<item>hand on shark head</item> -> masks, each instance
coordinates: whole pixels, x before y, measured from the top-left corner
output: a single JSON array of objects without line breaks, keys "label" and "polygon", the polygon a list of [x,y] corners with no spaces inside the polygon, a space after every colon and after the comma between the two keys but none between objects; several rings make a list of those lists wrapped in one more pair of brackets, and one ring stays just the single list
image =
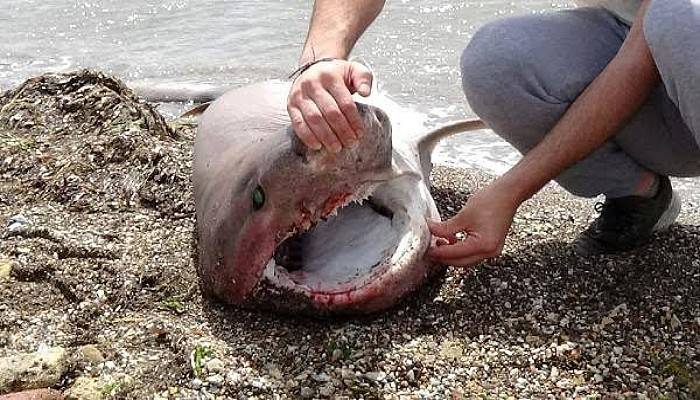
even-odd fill
[{"label": "hand on shark head", "polygon": [[456,216],[444,222],[428,221],[428,225],[431,232],[437,239],[435,243],[428,251],[428,256],[433,259],[444,264],[456,266],[472,266],[488,258],[496,257],[501,254],[506,238],[519,204],[513,201],[511,196],[505,191],[495,185],[491,185],[473,196]]},{"label": "hand on shark head", "polygon": [[362,135],[362,121],[352,96],[353,92],[365,97],[369,95],[371,90],[372,74],[368,68],[360,63],[341,60],[331,60],[317,63],[308,68],[293,82],[288,98],[287,110],[291,119],[294,131],[304,144],[313,149],[317,150],[324,147],[329,151],[336,153],[358,141]]}]

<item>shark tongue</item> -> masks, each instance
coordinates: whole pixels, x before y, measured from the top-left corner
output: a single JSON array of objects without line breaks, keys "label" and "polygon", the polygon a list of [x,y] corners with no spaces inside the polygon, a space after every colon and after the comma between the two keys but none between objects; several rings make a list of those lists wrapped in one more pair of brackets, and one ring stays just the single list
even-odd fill
[{"label": "shark tongue", "polygon": [[393,212],[386,207],[375,203],[371,199],[363,202],[353,202],[335,211],[326,219],[320,221],[307,231],[292,235],[277,246],[271,268],[276,268],[278,275],[284,276],[289,284],[298,285],[312,293],[347,293],[363,285],[376,274],[393,251],[398,240],[397,233],[392,227]]}]

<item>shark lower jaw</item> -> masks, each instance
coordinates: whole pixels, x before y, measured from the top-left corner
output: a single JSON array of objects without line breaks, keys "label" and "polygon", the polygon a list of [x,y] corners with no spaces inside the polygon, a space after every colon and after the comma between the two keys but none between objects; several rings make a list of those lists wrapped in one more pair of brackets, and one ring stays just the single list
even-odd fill
[{"label": "shark lower jaw", "polygon": [[[314,309],[351,309],[376,300],[381,297],[393,298],[392,293],[402,293],[402,288],[390,286],[402,285],[406,282],[392,282],[391,276],[405,274],[403,268],[411,268],[412,262],[422,261],[422,250],[416,245],[417,237],[429,234],[420,230],[411,229],[412,225],[405,203],[379,201],[383,190],[391,192],[391,185],[382,185],[365,200],[352,202],[339,208],[329,217],[316,223],[306,231],[291,235],[277,246],[273,255],[266,264],[261,280],[265,287],[274,289],[277,295],[287,295],[290,299],[301,298]],[[295,305],[290,304],[289,309],[296,309]]]}]

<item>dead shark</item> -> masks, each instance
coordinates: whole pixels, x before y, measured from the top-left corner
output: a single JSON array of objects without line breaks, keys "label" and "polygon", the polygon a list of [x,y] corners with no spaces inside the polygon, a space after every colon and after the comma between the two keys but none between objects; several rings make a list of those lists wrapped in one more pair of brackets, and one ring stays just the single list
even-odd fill
[{"label": "dead shark", "polygon": [[[425,218],[440,219],[429,189],[432,150],[441,139],[454,133],[486,128],[480,120],[459,121],[425,133],[416,132],[417,127],[395,122],[387,112],[391,100],[376,94],[357,102],[366,133],[357,145],[335,154],[308,149],[294,136],[286,109],[289,82],[270,81],[227,91],[210,104],[201,116],[195,141],[193,173],[198,242],[198,271],[204,293],[225,302],[247,308],[316,315],[370,313],[390,308],[443,268],[424,256],[432,240]],[[183,94],[161,94],[154,98],[173,99]]]}]

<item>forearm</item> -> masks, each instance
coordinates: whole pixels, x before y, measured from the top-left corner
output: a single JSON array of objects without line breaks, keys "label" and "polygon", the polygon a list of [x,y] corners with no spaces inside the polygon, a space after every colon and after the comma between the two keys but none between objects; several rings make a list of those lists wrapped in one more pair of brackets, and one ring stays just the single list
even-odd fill
[{"label": "forearm", "polygon": [[347,58],[350,52],[358,39],[380,12],[384,4],[384,0],[316,0],[303,52],[300,58],[300,65],[318,58],[326,57]]},{"label": "forearm", "polygon": [[496,182],[518,204],[530,197],[566,169],[587,156],[617,133],[642,105],[659,82],[658,72],[643,34],[643,18],[648,1],[645,1],[627,38],[616,56],[603,71],[576,100],[542,142],[531,151],[514,167]]}]

